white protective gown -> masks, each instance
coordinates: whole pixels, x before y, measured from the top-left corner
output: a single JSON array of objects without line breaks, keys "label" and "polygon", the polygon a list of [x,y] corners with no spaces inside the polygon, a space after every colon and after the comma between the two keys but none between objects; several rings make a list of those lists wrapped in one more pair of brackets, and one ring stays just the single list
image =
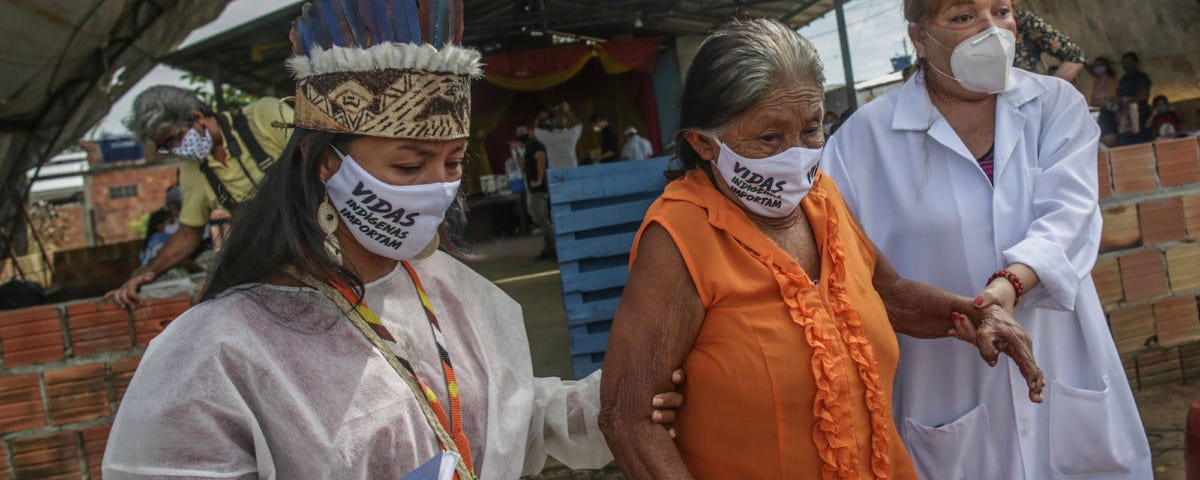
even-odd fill
[{"label": "white protective gown", "polygon": [[922,340],[900,335],[901,358],[895,382],[894,414],[897,426],[923,478],[988,480],[1099,479],[1148,479],[1152,478],[1148,443],[1091,277],[1101,232],[1096,167],[1098,127],[1089,115],[1083,97],[1063,80],[1017,70],[1012,73],[1012,88],[997,97],[994,189],[973,156],[929,99],[921,72],[899,89],[884,95],[857,111],[827,143],[821,167],[833,178],[867,233],[902,275],[973,299],[993,272],[1017,262],[1031,266],[1042,282],[1021,299],[1014,315],[1032,338],[1035,354],[1047,380],[1044,405],[1031,403],[1023,377],[1009,358],[989,369],[974,347],[954,339]]},{"label": "white protective gown", "polygon": [[[105,480],[156,477],[296,479],[397,479],[439,453],[439,444],[407,385],[332,302],[314,289],[252,284],[189,309],[150,344],[120,406],[105,452],[103,471]],[[482,479],[512,479],[541,470],[548,454],[574,468],[599,468],[613,459],[597,426],[600,372],[580,382],[534,377],[520,306],[495,286],[441,251],[429,258],[412,262],[429,294],[442,327],[462,393],[464,431],[470,441],[476,471]],[[366,287],[365,301],[397,337],[406,336],[418,352],[413,360],[416,371],[448,405],[443,374],[430,329],[407,271],[402,266]]]}]

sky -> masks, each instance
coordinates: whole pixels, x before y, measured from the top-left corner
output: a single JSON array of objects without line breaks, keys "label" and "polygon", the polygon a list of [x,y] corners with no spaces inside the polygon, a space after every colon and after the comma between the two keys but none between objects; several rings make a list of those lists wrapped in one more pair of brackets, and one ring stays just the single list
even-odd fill
[{"label": "sky", "polygon": [[[856,83],[872,79],[892,72],[889,58],[905,52],[906,25],[901,12],[902,0],[848,0],[844,8]],[[187,83],[182,80],[183,72],[161,65],[154,68],[123,96],[97,126],[89,132],[88,138],[96,138],[103,135],[123,135],[129,133],[121,121],[129,115],[133,99],[142,91],[153,85],[169,84],[187,87]],[[813,43],[820,54],[826,70],[827,85],[845,84],[835,16],[832,11],[798,31]],[[233,0],[216,20],[192,32],[180,46],[183,47],[230,29],[279,8],[285,3],[278,0]]]}]

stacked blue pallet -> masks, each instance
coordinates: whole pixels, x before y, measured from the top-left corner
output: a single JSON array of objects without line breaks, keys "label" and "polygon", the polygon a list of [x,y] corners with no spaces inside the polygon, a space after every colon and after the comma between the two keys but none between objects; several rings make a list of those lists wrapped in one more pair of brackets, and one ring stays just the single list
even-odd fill
[{"label": "stacked blue pallet", "polygon": [[627,279],[629,254],[635,234],[648,208],[662,192],[666,182],[662,172],[667,168],[668,157],[644,160],[549,170],[549,189],[570,343],[575,376],[581,378],[600,368],[606,348],[611,323]]}]

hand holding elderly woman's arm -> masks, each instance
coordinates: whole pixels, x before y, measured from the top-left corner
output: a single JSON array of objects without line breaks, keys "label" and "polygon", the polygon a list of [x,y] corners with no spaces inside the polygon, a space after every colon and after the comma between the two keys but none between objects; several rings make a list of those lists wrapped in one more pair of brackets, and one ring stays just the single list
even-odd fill
[{"label": "hand holding elderly woman's arm", "polygon": [[681,255],[667,231],[653,223],[643,233],[620,307],[613,322],[602,380],[600,426],[613,453],[627,477],[633,479],[691,479],[690,475],[667,430],[652,421],[652,407],[644,401],[656,393],[672,390],[671,372],[680,366],[698,334],[705,312]]},{"label": "hand holding elderly woman's arm", "polygon": [[952,336],[977,346],[983,359],[994,367],[1001,352],[1011,357],[1026,380],[1031,401],[1041,403],[1044,384],[1042,373],[1034,360],[1031,339],[1012,316],[1011,306],[1007,309],[995,304],[977,308],[970,299],[947,292],[930,285],[901,278],[876,246],[876,266],[873,283],[885,305],[890,321],[897,332],[918,338],[930,339]]}]

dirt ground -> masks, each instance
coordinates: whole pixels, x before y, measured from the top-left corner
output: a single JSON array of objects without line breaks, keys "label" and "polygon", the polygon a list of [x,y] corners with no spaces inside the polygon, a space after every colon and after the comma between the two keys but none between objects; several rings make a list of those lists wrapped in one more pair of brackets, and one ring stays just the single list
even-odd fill
[{"label": "dirt ground", "polygon": [[[477,271],[497,284],[523,306],[533,362],[535,375],[570,378],[572,374],[560,279],[556,264],[549,261],[533,261],[541,247],[540,235],[502,240],[476,247],[480,259],[469,262]],[[1184,428],[1188,409],[1192,401],[1200,398],[1200,384],[1161,384],[1134,393],[1153,453],[1155,480],[1184,480]],[[614,465],[599,471],[584,471],[570,472],[551,460],[543,473],[529,479],[622,479]]]}]

